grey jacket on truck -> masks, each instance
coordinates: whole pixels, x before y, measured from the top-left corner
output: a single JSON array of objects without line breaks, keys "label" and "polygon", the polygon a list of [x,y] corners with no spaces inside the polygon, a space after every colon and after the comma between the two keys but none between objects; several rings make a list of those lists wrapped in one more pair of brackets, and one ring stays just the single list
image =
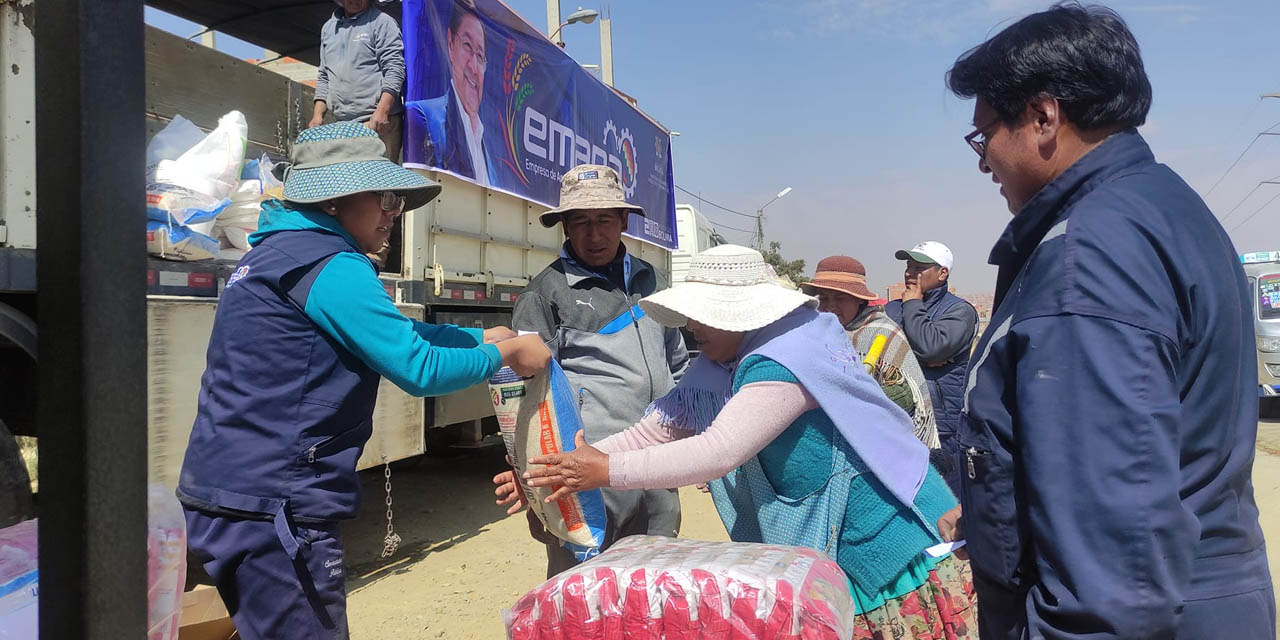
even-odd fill
[{"label": "grey jacket on truck", "polygon": [[[618,265],[628,286],[625,291],[609,278],[586,268],[569,256],[567,243],[561,258],[540,272],[520,294],[513,310],[512,328],[537,332],[545,340],[576,391],[587,443],[593,443],[629,428],[640,419],[650,403],[672,389],[688,363],[688,354],[679,330],[664,328],[639,309],[638,300],[668,286],[650,264],[627,253]],[[635,533],[674,536],[679,529],[679,501],[673,491],[614,491],[604,490],[609,521],[606,533],[606,546],[618,538]]]},{"label": "grey jacket on truck", "polygon": [[338,7],[321,30],[321,51],[314,100],[324,100],[336,121],[368,120],[375,110],[383,93],[391,94],[394,99],[390,114],[402,113],[401,97],[406,75],[402,38],[399,26],[394,19],[371,4],[366,10],[352,17],[347,17],[343,9]]}]

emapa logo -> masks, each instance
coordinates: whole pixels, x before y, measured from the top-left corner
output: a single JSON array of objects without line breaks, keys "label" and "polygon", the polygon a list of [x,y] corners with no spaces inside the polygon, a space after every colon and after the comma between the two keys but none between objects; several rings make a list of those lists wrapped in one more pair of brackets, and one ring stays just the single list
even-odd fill
[{"label": "emapa logo", "polygon": [[228,288],[241,279],[247,276],[250,270],[250,265],[245,265],[237,268],[228,279],[226,286]]}]

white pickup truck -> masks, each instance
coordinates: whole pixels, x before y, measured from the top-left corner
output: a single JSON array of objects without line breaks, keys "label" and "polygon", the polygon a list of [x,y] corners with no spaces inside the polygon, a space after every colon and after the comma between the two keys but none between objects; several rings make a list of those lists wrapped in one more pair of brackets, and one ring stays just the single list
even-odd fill
[{"label": "white pickup truck", "polygon": [[[545,229],[535,222],[544,206],[434,172],[427,175],[445,186],[441,196],[423,208],[407,213],[380,278],[404,314],[423,321],[485,327],[509,323],[515,297],[530,278],[557,257],[562,239],[559,229]],[[39,206],[35,199],[34,47],[30,1],[0,2],[0,228],[0,418],[16,435],[39,436],[34,417],[36,366],[36,251],[59,251],[58,247],[36,247]],[[228,111],[240,110],[247,118],[250,153],[286,158],[289,145],[310,118],[313,90],[280,74],[149,26],[146,35],[146,114],[148,138],[179,114],[207,131]],[[195,413],[199,383],[218,297],[233,264],[218,261],[180,262],[150,259],[147,266],[149,481],[174,485]],[[378,397],[374,434],[360,462],[361,469],[421,454],[429,445],[478,446],[496,429],[487,392],[481,386],[439,398],[413,398],[384,380]],[[265,47],[307,58],[304,41],[318,46],[320,21],[302,19],[332,11],[331,3],[256,3],[272,15],[232,20],[199,12],[241,12],[254,2],[227,3],[148,0],[149,5],[223,30]],[[670,251],[626,237],[628,249],[670,275]],[[292,20],[287,12],[310,12]]]}]

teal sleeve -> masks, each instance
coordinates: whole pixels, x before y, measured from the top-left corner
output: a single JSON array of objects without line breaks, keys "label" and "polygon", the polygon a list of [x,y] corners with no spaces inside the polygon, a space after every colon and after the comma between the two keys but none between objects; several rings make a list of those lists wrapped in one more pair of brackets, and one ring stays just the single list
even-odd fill
[{"label": "teal sleeve", "polygon": [[414,320],[414,329],[422,338],[437,346],[474,348],[483,344],[483,329],[462,328],[449,324],[438,325],[421,322]]},{"label": "teal sleeve", "polygon": [[305,312],[324,331],[342,346],[405,391],[416,396],[445,395],[484,381],[501,367],[501,355],[494,345],[479,345],[472,335],[455,327],[430,325],[415,322],[401,314],[383,287],[366,259],[355,254],[343,253],[332,258],[316,277],[307,296]]}]

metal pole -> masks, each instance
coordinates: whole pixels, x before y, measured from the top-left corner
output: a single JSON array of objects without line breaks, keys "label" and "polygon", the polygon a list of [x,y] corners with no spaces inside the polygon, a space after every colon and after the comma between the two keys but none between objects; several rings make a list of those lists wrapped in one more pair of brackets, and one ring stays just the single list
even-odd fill
[{"label": "metal pole", "polygon": [[564,40],[558,35],[561,24],[561,13],[559,0],[547,0],[547,31],[551,40],[562,47],[564,46]]},{"label": "metal pole", "polygon": [[600,29],[601,55],[601,78],[605,84],[612,87],[614,83],[613,63],[611,17],[610,9],[606,5],[602,10]]},{"label": "metal pole", "polygon": [[36,154],[38,221],[38,426],[40,438],[40,639],[145,638],[147,609],[146,502],[147,446],[145,368],[146,348],[144,218],[144,29],[142,0],[42,0],[35,4]]}]

